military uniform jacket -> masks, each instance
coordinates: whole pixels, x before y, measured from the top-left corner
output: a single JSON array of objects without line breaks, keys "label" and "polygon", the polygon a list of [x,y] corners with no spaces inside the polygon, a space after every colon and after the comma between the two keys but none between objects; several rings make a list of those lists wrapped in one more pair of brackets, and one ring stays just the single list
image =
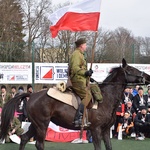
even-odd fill
[{"label": "military uniform jacket", "polygon": [[12,129],[18,130],[21,126],[21,122],[15,117],[14,117],[11,123],[9,130],[14,130]]},{"label": "military uniform jacket", "polygon": [[69,66],[70,68],[70,78],[72,82],[72,84],[78,82],[80,86],[80,83],[84,85],[86,85],[86,80],[85,73],[87,70],[87,66],[86,61],[84,57],[84,54],[78,49],[76,49],[73,53],[71,57]]}]

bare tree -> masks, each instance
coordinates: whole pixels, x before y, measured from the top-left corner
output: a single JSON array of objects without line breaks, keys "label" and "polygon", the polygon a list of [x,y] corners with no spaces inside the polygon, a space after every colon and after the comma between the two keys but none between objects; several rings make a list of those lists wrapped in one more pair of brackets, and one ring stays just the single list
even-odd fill
[{"label": "bare tree", "polygon": [[[39,38],[43,32],[42,28],[44,25],[45,21],[45,17],[48,11],[50,14],[51,8],[51,1],[49,0],[38,0],[40,1],[33,0],[21,0],[20,4],[22,5],[22,9],[24,16],[24,21],[25,31],[27,43],[27,55],[30,56],[31,56],[32,48],[33,48],[32,46],[33,42],[37,43],[39,42]],[[28,57],[28,61],[31,61],[31,57]]]}]

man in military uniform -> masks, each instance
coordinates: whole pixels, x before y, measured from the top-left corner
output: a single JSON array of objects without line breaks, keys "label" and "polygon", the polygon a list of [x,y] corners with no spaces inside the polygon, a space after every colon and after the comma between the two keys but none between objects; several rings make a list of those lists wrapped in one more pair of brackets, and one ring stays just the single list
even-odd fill
[{"label": "man in military uniform", "polygon": [[8,135],[6,137],[6,142],[10,142],[9,136],[14,135],[12,134],[16,134],[18,136],[23,135],[21,134],[25,131],[21,128],[21,122],[17,119],[19,118],[14,117],[10,124],[8,132]]},{"label": "man in military uniform", "polygon": [[[93,72],[92,69],[87,70],[87,65],[86,61],[84,57],[84,53],[86,50],[86,39],[82,38],[80,38],[75,42],[76,48],[72,55],[70,59],[69,68],[70,79],[72,83],[72,87],[74,91],[75,91],[82,100],[81,104],[80,104],[75,116],[74,122],[76,127],[80,126],[82,124],[82,120],[84,109],[84,105],[86,108],[92,98],[92,94],[93,94],[94,98],[96,98],[97,101],[102,102],[102,97],[101,92],[98,86],[97,85],[92,86],[89,88],[87,88],[88,83],[89,79],[92,75]],[[92,90],[93,88],[91,87],[94,87],[94,90]],[[94,92],[96,88],[96,92],[94,93]],[[90,92],[93,91],[92,93]],[[86,96],[87,93],[87,98]]]}]

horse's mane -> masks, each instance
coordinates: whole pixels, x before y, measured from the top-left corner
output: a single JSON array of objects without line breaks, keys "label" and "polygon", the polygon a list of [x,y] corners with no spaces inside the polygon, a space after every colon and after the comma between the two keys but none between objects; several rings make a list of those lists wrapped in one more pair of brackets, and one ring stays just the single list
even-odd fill
[{"label": "horse's mane", "polygon": [[119,67],[115,67],[111,69],[108,75],[104,81],[103,82],[103,83],[112,81],[112,80],[117,73],[118,71],[121,67],[120,65]]}]

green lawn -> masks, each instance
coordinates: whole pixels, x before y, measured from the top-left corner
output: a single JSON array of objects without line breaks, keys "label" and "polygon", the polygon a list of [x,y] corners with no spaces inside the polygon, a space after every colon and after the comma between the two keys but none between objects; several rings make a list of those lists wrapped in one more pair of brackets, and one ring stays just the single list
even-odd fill
[{"label": "green lawn", "polygon": [[[137,141],[133,139],[124,139],[122,140],[112,139],[112,142],[113,150],[150,150],[150,139],[146,139],[143,141]],[[64,143],[59,143],[49,142],[45,142],[45,150],[94,150],[93,145],[92,143],[84,144],[80,144]],[[20,145],[12,143],[8,143],[6,144],[1,144],[0,146],[0,150],[18,150]],[[27,144],[25,150],[36,150],[35,146],[31,144]],[[104,145],[102,142],[102,150],[105,150]]]}]

